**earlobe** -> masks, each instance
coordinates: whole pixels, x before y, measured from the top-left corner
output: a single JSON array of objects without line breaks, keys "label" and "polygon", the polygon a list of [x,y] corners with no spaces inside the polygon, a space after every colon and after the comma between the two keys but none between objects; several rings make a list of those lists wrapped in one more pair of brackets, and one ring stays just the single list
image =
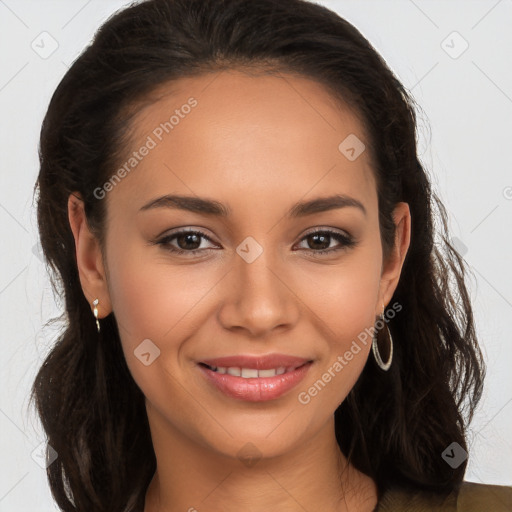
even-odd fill
[{"label": "earlobe", "polygon": [[102,318],[108,315],[111,311],[111,307],[102,255],[100,245],[98,240],[90,230],[85,213],[83,201],[79,193],[75,192],[68,197],[68,216],[75,243],[75,248],[76,260],[81,286],[87,300],[91,305],[91,312],[93,307],[93,301],[98,298],[101,305],[99,309],[99,317]]}]

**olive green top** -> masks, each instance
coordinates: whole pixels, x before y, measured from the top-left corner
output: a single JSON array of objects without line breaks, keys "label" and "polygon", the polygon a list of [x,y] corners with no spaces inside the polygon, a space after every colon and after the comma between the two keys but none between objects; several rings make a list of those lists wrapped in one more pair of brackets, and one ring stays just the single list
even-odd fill
[{"label": "olive green top", "polygon": [[432,511],[439,512],[512,512],[512,486],[504,486],[481,484],[470,482],[463,482],[458,492],[453,492],[446,498],[440,498],[434,494],[423,491],[409,491],[392,489],[385,492],[374,512],[428,512]]}]

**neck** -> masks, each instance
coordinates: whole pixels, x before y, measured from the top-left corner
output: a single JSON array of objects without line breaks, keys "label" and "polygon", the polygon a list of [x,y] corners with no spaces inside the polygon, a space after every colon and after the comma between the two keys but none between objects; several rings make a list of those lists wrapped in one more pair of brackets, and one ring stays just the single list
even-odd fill
[{"label": "neck", "polygon": [[244,458],[226,456],[194,441],[177,431],[160,417],[153,416],[150,420],[152,438],[157,460],[157,469],[147,491],[144,512],[167,512],[211,510],[234,512],[250,508],[253,512],[266,512],[271,509],[286,512],[303,512],[307,510],[323,510],[335,512],[347,512],[352,509],[361,512],[372,512],[377,502],[377,491],[374,481],[351,466],[340,450],[334,435],[334,419],[328,422],[314,438],[279,456],[250,461]]}]

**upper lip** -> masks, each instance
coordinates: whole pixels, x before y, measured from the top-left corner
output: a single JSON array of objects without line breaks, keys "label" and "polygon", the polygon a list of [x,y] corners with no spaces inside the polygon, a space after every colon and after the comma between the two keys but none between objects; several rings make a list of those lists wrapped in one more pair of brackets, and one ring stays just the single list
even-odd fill
[{"label": "upper lip", "polygon": [[292,367],[297,368],[312,360],[284,354],[275,353],[261,356],[249,355],[236,355],[207,359],[200,361],[202,363],[212,367],[237,367],[241,368],[262,370],[283,367],[287,368]]}]

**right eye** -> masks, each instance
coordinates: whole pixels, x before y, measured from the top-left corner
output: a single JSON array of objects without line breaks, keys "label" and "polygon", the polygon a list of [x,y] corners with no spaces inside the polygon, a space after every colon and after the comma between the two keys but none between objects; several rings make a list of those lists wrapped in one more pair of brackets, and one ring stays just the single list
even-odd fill
[{"label": "right eye", "polygon": [[[211,239],[205,234],[199,231],[193,230],[183,230],[165,236],[155,243],[162,246],[171,253],[182,254],[189,254],[193,255],[200,252],[209,251],[209,248],[201,248],[201,238],[211,241]],[[198,244],[199,242],[199,248],[194,247],[187,249],[180,248],[179,246],[185,246],[190,245],[194,246]],[[178,247],[171,244],[175,240],[177,241]]]}]

